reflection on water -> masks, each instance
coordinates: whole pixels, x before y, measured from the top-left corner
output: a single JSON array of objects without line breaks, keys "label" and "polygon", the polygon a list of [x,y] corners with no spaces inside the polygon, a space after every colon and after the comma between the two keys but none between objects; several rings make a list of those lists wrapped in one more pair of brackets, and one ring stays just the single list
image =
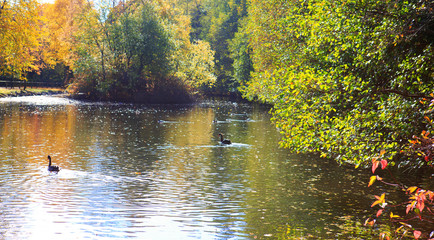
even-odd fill
[{"label": "reflection on water", "polygon": [[[267,109],[257,106],[227,102],[212,102],[188,106],[153,106],[118,104],[85,103],[52,97],[26,97],[0,100],[0,235],[2,239],[99,239],[122,238],[153,239],[244,239],[263,238],[272,239],[290,233],[292,237],[311,237],[334,238],[339,235],[341,226],[349,216],[356,221],[363,221],[369,213],[372,196],[366,196],[366,180],[370,175],[361,175],[362,171],[338,167],[334,162],[309,156],[294,156],[278,147],[278,134],[269,121]],[[53,163],[63,168],[58,174],[47,172],[47,154],[52,155]],[[233,145],[219,145],[218,133],[223,133],[232,140]]]}]

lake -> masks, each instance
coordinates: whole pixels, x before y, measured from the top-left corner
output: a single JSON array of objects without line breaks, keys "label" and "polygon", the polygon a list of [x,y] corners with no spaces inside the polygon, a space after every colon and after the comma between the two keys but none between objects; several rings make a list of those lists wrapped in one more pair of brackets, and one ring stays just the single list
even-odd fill
[{"label": "lake", "polygon": [[[189,105],[169,106],[82,102],[54,96],[34,96],[0,99],[0,239],[250,239],[319,238],[330,239],[367,236],[369,229],[362,226],[363,222],[376,211],[369,207],[375,199],[372,195],[381,193],[382,186],[366,187],[371,175],[369,170],[340,166],[332,160],[322,159],[313,155],[295,155],[279,147],[279,133],[270,121],[269,109],[260,105],[218,100]],[[60,173],[49,173],[47,155],[51,155],[54,164],[61,167]],[[234,144],[224,146],[219,143],[219,133],[223,133]]]}]

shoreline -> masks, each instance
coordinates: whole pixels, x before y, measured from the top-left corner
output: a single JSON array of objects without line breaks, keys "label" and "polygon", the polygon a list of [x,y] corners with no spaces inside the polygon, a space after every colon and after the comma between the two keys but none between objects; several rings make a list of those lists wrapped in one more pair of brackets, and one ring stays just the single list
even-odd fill
[{"label": "shoreline", "polygon": [[65,90],[58,88],[28,88],[25,90],[17,88],[11,88],[13,89],[0,87],[0,98],[13,97],[31,96],[46,95],[64,94]]}]

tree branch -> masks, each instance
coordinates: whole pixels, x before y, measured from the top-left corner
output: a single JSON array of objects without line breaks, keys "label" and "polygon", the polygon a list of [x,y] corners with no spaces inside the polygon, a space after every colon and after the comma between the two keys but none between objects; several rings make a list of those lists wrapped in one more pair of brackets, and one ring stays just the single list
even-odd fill
[{"label": "tree branch", "polygon": [[402,96],[406,98],[421,98],[434,99],[434,97],[429,95],[427,95],[420,93],[410,93],[402,91],[395,89],[382,89],[378,91],[381,93],[394,93]]}]

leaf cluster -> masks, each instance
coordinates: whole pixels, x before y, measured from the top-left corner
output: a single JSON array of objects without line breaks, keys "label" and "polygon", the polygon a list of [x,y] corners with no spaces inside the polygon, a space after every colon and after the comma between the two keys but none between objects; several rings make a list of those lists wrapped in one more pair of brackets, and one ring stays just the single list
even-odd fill
[{"label": "leaf cluster", "polygon": [[[380,239],[388,239],[392,238],[401,239],[406,236],[408,237],[409,235],[415,239],[433,239],[434,235],[434,229],[430,228],[434,223],[434,192],[430,190],[425,189],[415,186],[406,186],[395,179],[392,173],[387,167],[388,163],[387,160],[381,159],[384,155],[385,151],[384,150],[380,152],[380,156],[372,159],[372,171],[373,175],[381,164],[381,170],[389,172],[389,177],[393,182],[386,182],[385,177],[381,177],[377,175],[371,176],[368,186],[372,186],[375,181],[379,181],[387,185],[396,187],[400,189],[405,193],[407,200],[401,203],[395,203],[386,200],[386,193],[383,193],[379,196],[375,196],[376,200],[372,203],[371,207],[378,206],[380,207],[374,217],[367,218],[364,226],[372,226],[378,222],[381,218],[386,219],[391,222],[398,223],[398,227],[394,232],[382,233],[380,235]],[[411,149],[416,152],[420,151],[419,147],[414,147],[414,145],[418,143],[411,141],[410,145],[412,145]],[[425,140],[427,139],[427,133],[423,133],[422,135]],[[396,214],[400,212],[403,214]]]},{"label": "leaf cluster", "polygon": [[104,8],[97,9],[91,6],[83,10],[79,20],[81,27],[76,37],[80,39],[76,49],[77,59],[77,79],[86,79],[89,84],[85,85],[95,89],[92,94],[101,94],[107,97],[122,100],[130,99],[137,95],[143,95],[159,89],[158,85],[165,86],[176,78],[188,88],[194,89],[202,85],[213,84],[215,77],[213,73],[214,53],[206,42],[199,42],[191,43],[189,39],[190,23],[178,8],[171,8],[171,1],[155,3],[151,2],[129,1],[120,2],[115,6],[108,5]]},{"label": "leaf cluster", "polygon": [[44,33],[39,27],[42,21],[38,8],[39,4],[36,0],[4,0],[0,2],[0,41],[1,45],[0,50],[0,76],[3,76],[17,79],[24,80],[28,71],[37,70],[39,69],[37,52],[40,45],[40,39]]},{"label": "leaf cluster", "polygon": [[192,31],[190,36],[193,41],[200,40],[209,43],[211,48],[215,53],[214,68],[217,79],[216,83],[213,87],[212,91],[221,93],[230,92],[236,92],[240,82],[245,81],[249,78],[250,72],[252,69],[248,49],[248,45],[244,33],[242,35],[240,29],[242,20],[247,16],[247,0],[203,0],[191,11],[192,23]]},{"label": "leaf cluster", "polygon": [[431,128],[430,124],[420,120],[425,116],[431,117],[429,102],[434,84],[433,78],[434,42],[430,28],[434,22],[432,16],[432,1],[409,1],[405,2],[368,0],[364,1],[279,1],[275,0],[259,1],[252,0],[248,10],[249,14],[245,28],[252,51],[253,68],[252,79],[244,84],[241,89],[245,97],[274,104],[273,119],[283,136],[282,146],[290,148],[297,152],[319,152],[325,157],[334,157],[340,161],[347,161],[357,165],[367,165],[375,154],[383,149],[387,149],[390,159],[398,157],[400,147],[414,132]]}]

